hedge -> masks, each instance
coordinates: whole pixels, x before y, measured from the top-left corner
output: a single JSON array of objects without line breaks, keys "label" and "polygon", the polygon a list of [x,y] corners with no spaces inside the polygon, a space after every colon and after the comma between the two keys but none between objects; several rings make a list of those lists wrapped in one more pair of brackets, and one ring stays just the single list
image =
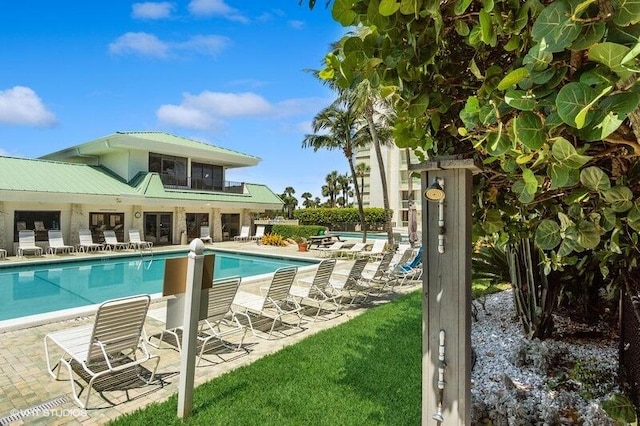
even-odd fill
[{"label": "hedge", "polygon": [[[333,224],[350,222],[355,223],[360,223],[359,213],[357,208],[307,208],[303,209],[296,209],[293,213],[294,219],[298,219],[301,225],[318,225],[331,228]],[[383,208],[371,207],[364,208],[365,218],[365,222],[369,224],[386,223],[386,216]]]}]

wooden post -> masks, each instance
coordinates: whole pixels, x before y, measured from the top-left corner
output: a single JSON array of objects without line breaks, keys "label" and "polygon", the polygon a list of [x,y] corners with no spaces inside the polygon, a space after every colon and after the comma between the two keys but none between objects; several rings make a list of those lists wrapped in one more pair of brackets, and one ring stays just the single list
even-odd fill
[{"label": "wooden post", "polygon": [[184,299],[184,314],[181,357],[179,381],[177,417],[184,419],[190,417],[192,410],[192,403],[196,358],[196,341],[200,311],[200,304],[204,258],[204,243],[197,237],[189,245],[188,263]]},{"label": "wooden post", "polygon": [[[471,402],[470,382],[471,372],[470,314],[471,294],[471,215],[472,173],[480,170],[472,160],[438,160],[418,167],[422,172],[422,208],[425,213],[422,220],[423,240],[423,296],[422,425],[447,426],[470,424]],[[445,196],[441,205],[438,201],[428,201],[425,196],[427,189],[437,180],[444,190]]]}]

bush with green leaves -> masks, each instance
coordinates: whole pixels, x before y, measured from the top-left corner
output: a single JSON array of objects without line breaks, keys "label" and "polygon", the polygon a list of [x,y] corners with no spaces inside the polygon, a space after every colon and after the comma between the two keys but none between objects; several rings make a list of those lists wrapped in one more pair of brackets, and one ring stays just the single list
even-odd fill
[{"label": "bush with green leaves", "polygon": [[[300,224],[307,225],[319,225],[331,228],[332,224],[349,222],[356,223],[360,223],[358,208],[309,208],[307,209],[298,209],[294,211],[294,218],[299,220]],[[384,208],[368,207],[364,208],[365,218],[365,223],[371,224],[386,223],[386,218]]]},{"label": "bush with green leaves", "polygon": [[332,15],[340,24],[359,30],[346,34],[325,57],[326,66],[319,75],[343,87],[351,87],[365,80],[395,105],[394,139],[397,147],[411,148],[421,158],[454,154],[477,158],[484,163],[484,172],[475,180],[474,215],[481,223],[476,229],[486,234],[502,234],[511,244],[530,237],[540,251],[543,272],[561,271],[567,266],[580,264],[586,258],[597,258],[601,277],[620,286],[639,285],[640,179],[640,86],[638,80],[640,45],[640,4],[629,1],[558,0],[547,2],[535,0],[457,0],[438,2],[423,0],[333,0]]}]

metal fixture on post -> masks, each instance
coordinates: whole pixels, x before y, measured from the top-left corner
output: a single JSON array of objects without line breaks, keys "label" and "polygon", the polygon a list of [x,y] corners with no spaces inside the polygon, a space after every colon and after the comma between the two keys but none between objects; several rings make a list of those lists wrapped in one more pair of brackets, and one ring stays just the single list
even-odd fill
[{"label": "metal fixture on post", "polygon": [[445,358],[445,331],[440,329],[439,336],[439,352],[438,375],[438,379],[437,386],[439,390],[438,411],[431,417],[435,420],[439,422],[443,422],[444,420],[442,413],[444,394],[445,383],[444,378],[444,373],[446,365]]},{"label": "metal fixture on post", "polygon": [[444,208],[444,200],[445,196],[444,185],[444,179],[440,177],[436,177],[433,183],[424,193],[425,198],[429,201],[438,202],[438,223],[439,227],[438,242],[438,253],[442,254],[445,252],[444,239],[445,231]]}]

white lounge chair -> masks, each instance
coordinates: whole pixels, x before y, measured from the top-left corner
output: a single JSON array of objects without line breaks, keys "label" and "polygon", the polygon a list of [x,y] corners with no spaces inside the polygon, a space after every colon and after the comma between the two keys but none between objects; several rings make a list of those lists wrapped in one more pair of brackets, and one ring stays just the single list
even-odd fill
[{"label": "white lounge chair", "polygon": [[[246,333],[246,328],[238,320],[231,310],[231,306],[241,282],[241,277],[230,277],[214,281],[211,288],[207,289],[207,296],[203,293],[202,297],[207,299],[207,311],[201,311],[197,341],[200,347],[197,365],[199,365],[209,342],[213,340],[220,341],[224,346],[231,347],[228,343],[223,340],[224,337],[242,332],[239,343],[232,348],[236,350],[241,349]],[[160,348],[166,334],[171,335],[176,343],[177,350],[181,352],[181,331],[183,327],[184,297],[175,297],[167,300],[167,309],[150,311],[149,316],[164,323],[165,327],[160,333],[150,335],[147,340],[152,346]],[[153,343],[156,338],[158,343]]]},{"label": "white lounge chair", "polygon": [[213,241],[211,236],[210,235],[210,230],[209,226],[201,226],[200,231],[200,239],[205,243],[207,242],[212,243]]},{"label": "white lounge chair", "polygon": [[49,246],[47,250],[48,254],[57,254],[59,250],[63,253],[69,253],[75,251],[75,247],[65,244],[62,234],[61,230],[49,230],[48,233]]},{"label": "white lounge chair", "polygon": [[8,252],[4,249],[0,249],[0,259],[6,259],[7,253]]},{"label": "white lounge chair", "polygon": [[[149,353],[141,336],[150,301],[148,294],[106,301],[99,306],[92,324],[51,332],[44,337],[44,346],[48,372],[55,380],[60,380],[60,372],[64,366],[68,372],[74,401],[82,408],[87,408],[94,385],[100,386],[97,390],[102,394],[111,385],[113,389],[118,387],[105,379],[112,376],[115,382],[128,370],[133,370],[144,383],[149,384],[154,380],[155,372],[159,362],[159,357]],[[149,378],[144,378],[140,374],[143,369],[141,364],[155,359],[155,364]],[[52,364],[51,346],[60,349],[62,354],[58,361]],[[87,389],[82,386],[79,393],[76,388],[76,381],[82,378],[88,381]],[[125,388],[127,392],[131,385],[131,376],[125,378],[129,383]],[[81,391],[86,391],[86,395],[80,400]],[[74,377],[74,368],[81,370]]]},{"label": "white lounge chair", "polygon": [[359,256],[364,250],[367,244],[365,243],[355,243],[349,248],[337,250],[339,251],[335,254],[338,256],[342,257],[351,258],[353,259]]},{"label": "white lounge chair", "polygon": [[35,242],[35,232],[32,230],[24,230],[19,232],[19,243],[17,251],[17,256],[21,257],[25,255],[25,253],[32,253],[38,255],[43,255],[43,248],[36,245]]},{"label": "white lounge chair", "polygon": [[301,305],[313,307],[317,309],[314,319],[317,320],[321,311],[326,310],[330,310],[337,313],[341,306],[336,301],[337,296],[331,294],[331,289],[329,288],[329,282],[336,263],[336,259],[326,259],[321,261],[313,277],[297,279],[296,285],[292,285],[290,292],[294,297],[299,298],[298,303]]},{"label": "white lounge chair", "polygon": [[[284,326],[295,327],[300,327],[302,316],[300,312],[302,308],[290,294],[290,290],[297,272],[297,267],[282,267],[276,270],[268,287],[264,289],[264,295],[259,295],[241,290],[238,291],[233,302],[232,308],[236,315],[241,315],[246,318],[253,335],[257,337],[265,337],[256,333],[256,325],[253,323],[263,318],[272,323],[268,333],[267,338],[272,336],[275,326],[278,321]],[[286,323],[282,320],[284,316],[294,316],[298,319],[296,324]]]},{"label": "white lounge chair", "polygon": [[265,226],[261,225],[260,225],[256,227],[256,231],[254,235],[250,237],[250,239],[255,241],[258,242],[261,240],[264,235],[265,231]]},{"label": "white lounge chair", "polygon": [[336,279],[330,279],[329,285],[331,286],[332,290],[331,294],[337,297],[338,303],[342,304],[347,299],[349,300],[348,304],[353,304],[358,297],[362,297],[362,302],[366,299],[369,293],[369,287],[365,285],[361,285],[362,273],[368,261],[366,258],[357,258],[354,262],[346,278],[338,280]]},{"label": "white lounge chair", "polygon": [[370,260],[377,260],[381,259],[385,252],[386,242],[388,241],[381,239],[375,239],[370,251],[364,250],[358,253],[357,256],[366,257]]},{"label": "white lounge chair", "polygon": [[336,255],[342,250],[345,243],[341,241],[336,241],[331,245],[327,247],[319,247],[315,249],[313,249],[319,252],[321,256],[326,257],[332,257]]},{"label": "white lounge chair", "polygon": [[137,229],[129,230],[129,243],[131,248],[138,249],[142,250],[143,249],[151,250],[153,246],[153,242],[141,240],[140,233]]},{"label": "white lounge chair", "polygon": [[236,236],[234,236],[234,241],[246,241],[250,238],[249,234],[250,230],[250,228],[247,224],[247,226],[242,226],[241,229],[240,234]]},{"label": "white lounge chair", "polygon": [[79,229],[79,238],[78,251],[86,252],[93,251],[102,250],[104,249],[104,245],[100,243],[94,243],[90,229]]},{"label": "white lounge chair", "polygon": [[130,243],[122,242],[118,241],[116,234],[114,230],[104,230],[103,234],[105,242],[105,248],[112,250],[126,249],[131,247]]}]

